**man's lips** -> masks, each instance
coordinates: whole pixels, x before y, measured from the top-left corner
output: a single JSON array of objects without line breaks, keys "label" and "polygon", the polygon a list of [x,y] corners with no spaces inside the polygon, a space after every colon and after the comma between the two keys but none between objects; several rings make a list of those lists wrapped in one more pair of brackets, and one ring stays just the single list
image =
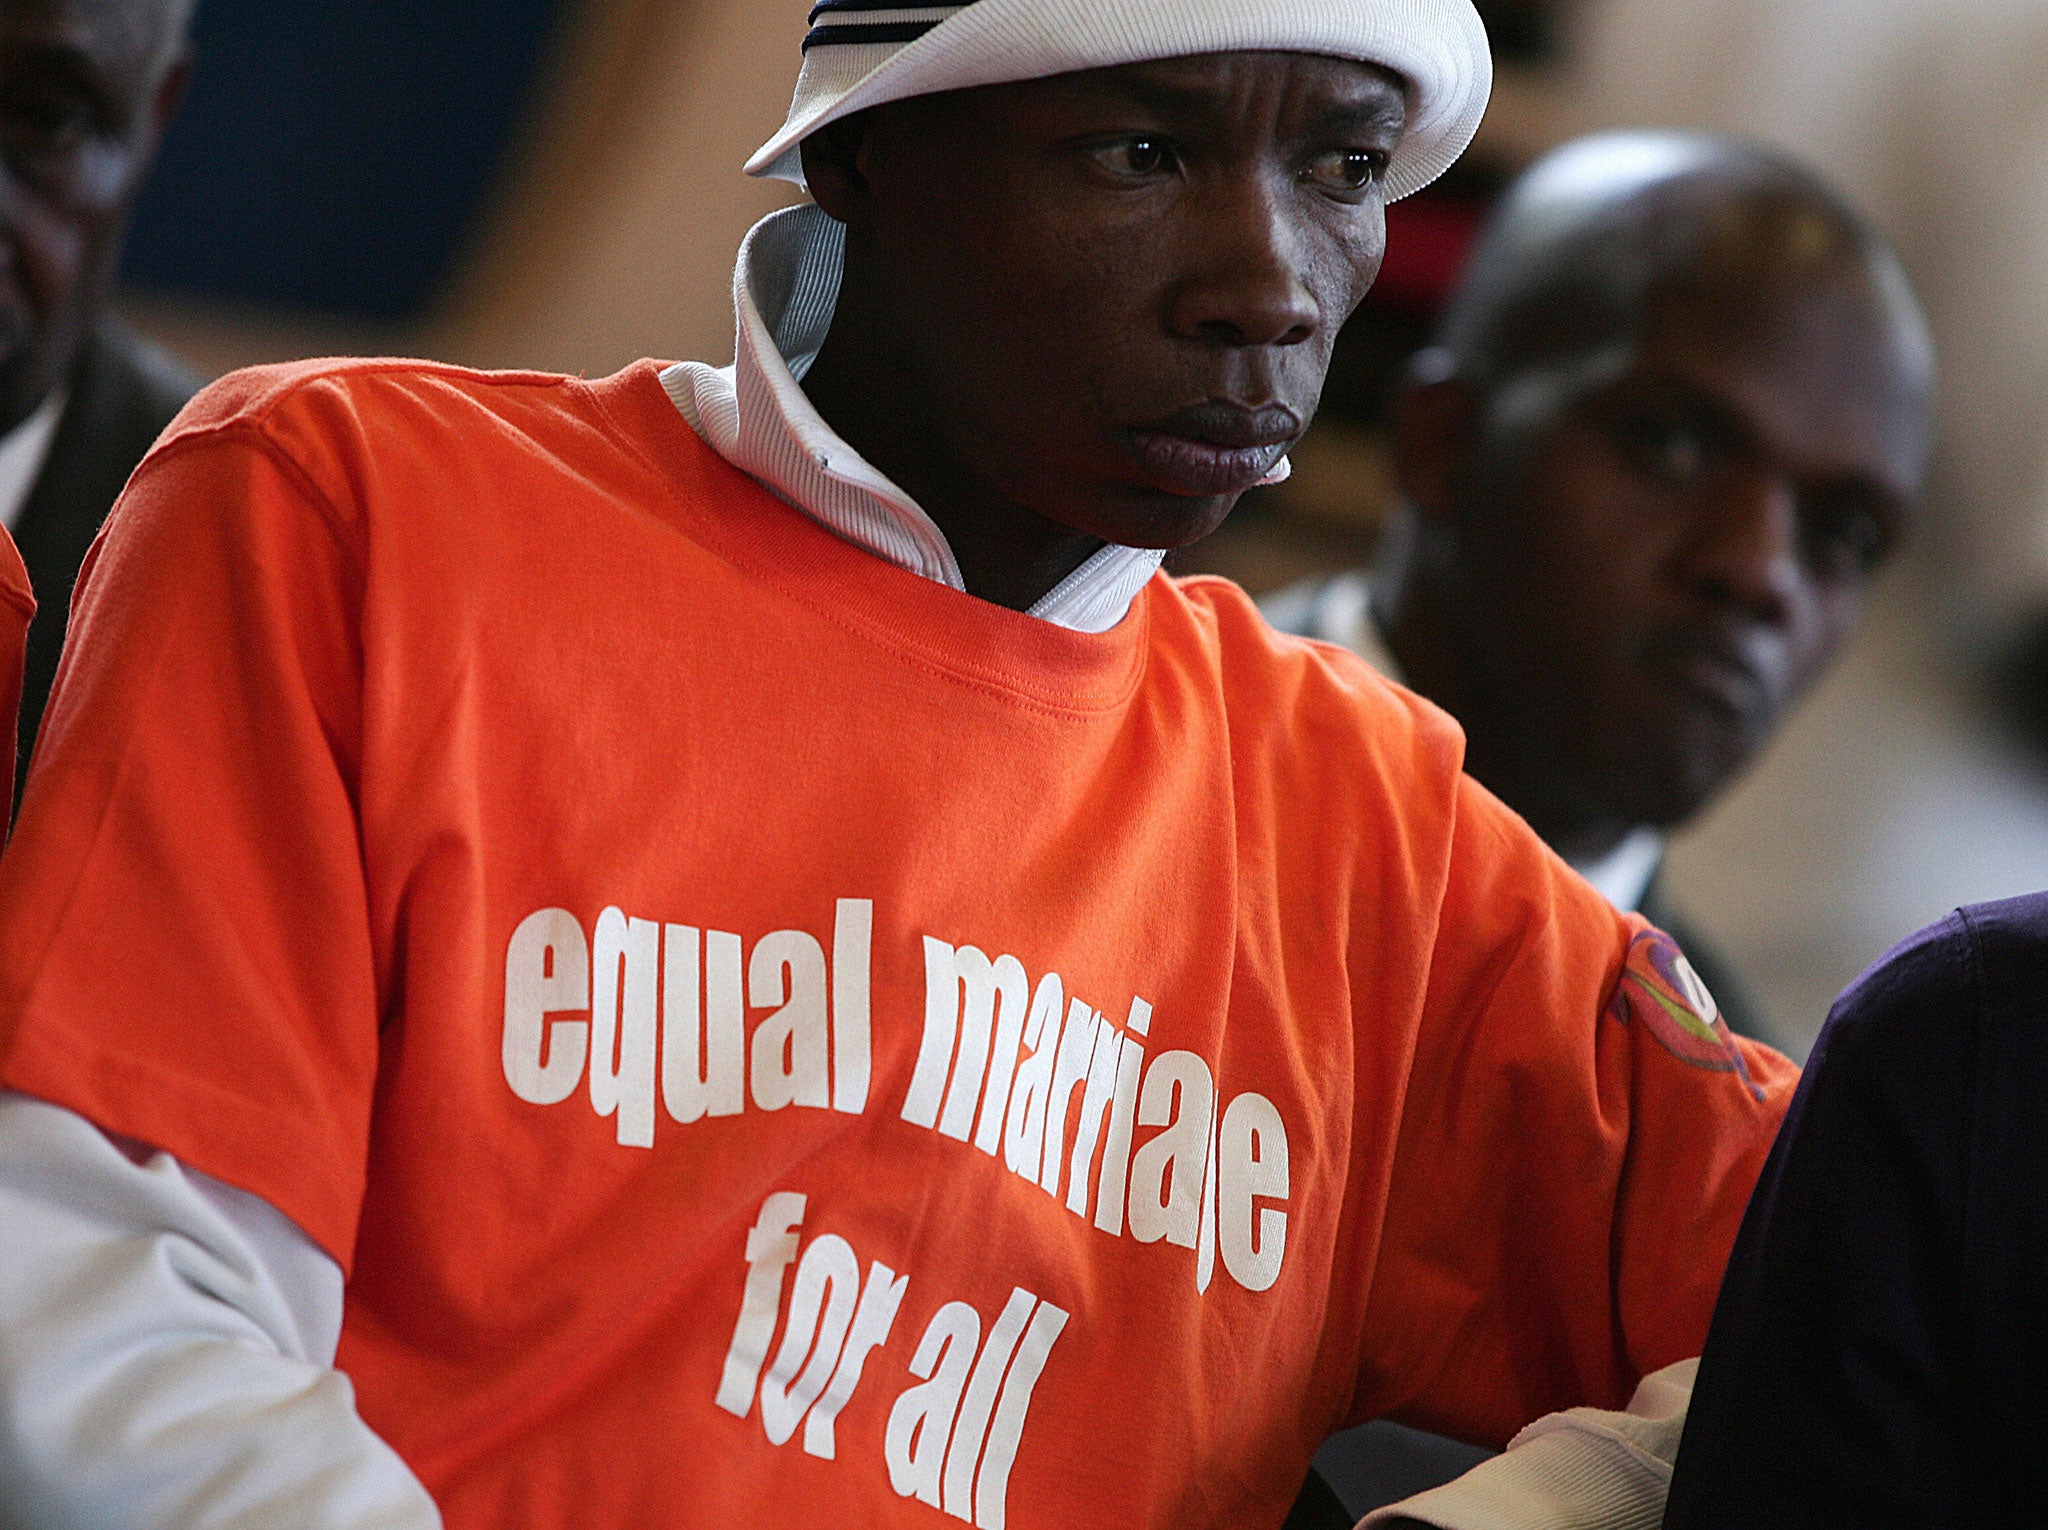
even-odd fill
[{"label": "man's lips", "polygon": [[1190,497],[1212,497],[1245,492],[1269,475],[1302,430],[1300,418],[1281,404],[1254,407],[1223,401],[1212,401],[1182,410],[1155,423],[1126,433],[1131,449],[1158,487]]}]

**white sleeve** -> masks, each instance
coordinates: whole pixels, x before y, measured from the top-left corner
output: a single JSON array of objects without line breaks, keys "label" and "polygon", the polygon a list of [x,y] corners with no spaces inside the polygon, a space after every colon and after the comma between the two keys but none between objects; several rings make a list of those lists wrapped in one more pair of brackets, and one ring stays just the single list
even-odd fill
[{"label": "white sleeve", "polygon": [[1625,1413],[1580,1408],[1541,1419],[1522,1431],[1502,1454],[1449,1484],[1372,1513],[1361,1522],[1360,1530],[1412,1521],[1441,1530],[1656,1530],[1661,1523],[1698,1364],[1695,1358],[1645,1377]]},{"label": "white sleeve", "polygon": [[145,1148],[129,1153],[88,1121],[68,1111],[15,1094],[0,1097],[0,1530],[440,1530],[439,1512],[417,1478],[357,1415],[350,1381],[331,1368],[341,1323],[344,1281],[340,1267],[274,1207]]}]

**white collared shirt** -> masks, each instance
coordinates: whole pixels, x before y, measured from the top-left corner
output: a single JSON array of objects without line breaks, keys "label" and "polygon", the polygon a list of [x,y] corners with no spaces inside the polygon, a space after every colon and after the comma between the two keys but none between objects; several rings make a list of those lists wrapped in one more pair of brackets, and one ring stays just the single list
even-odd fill
[{"label": "white collared shirt", "polygon": [[[901,567],[960,591],[966,588],[954,554],[941,529],[917,503],[832,431],[799,385],[826,341],[840,289],[845,251],[844,228],[813,204],[778,211],[755,226],[741,247],[734,283],[736,330],[735,363],[722,369],[695,362],[678,363],[661,374],[665,389],[694,429],[720,455],[840,536]],[[1026,613],[1080,633],[1102,633],[1116,626],[1164,559],[1164,551],[1105,544]],[[1284,458],[1266,482],[1282,482],[1289,469]]]},{"label": "white collared shirt", "polygon": [[0,438],[0,528],[13,532],[45,464],[69,397],[65,389],[57,389],[26,419]]}]

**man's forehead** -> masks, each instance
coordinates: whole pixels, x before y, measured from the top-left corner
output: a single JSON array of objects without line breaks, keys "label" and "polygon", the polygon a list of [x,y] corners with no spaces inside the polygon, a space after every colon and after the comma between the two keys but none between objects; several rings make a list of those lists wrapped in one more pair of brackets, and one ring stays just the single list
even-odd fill
[{"label": "man's forehead", "polygon": [[1217,110],[1255,79],[1283,76],[1289,89],[1311,96],[1319,107],[1377,121],[1399,122],[1405,109],[1406,85],[1397,74],[1375,64],[1320,55],[1261,50],[1247,50],[1151,60],[1071,73],[1036,84],[1080,96],[1127,102],[1194,115]]},{"label": "man's forehead", "polygon": [[1910,493],[1921,472],[1931,424],[1931,388],[1891,314],[1868,285],[1847,275],[1753,296],[1743,305],[1675,298],[1654,305],[1637,351],[1636,374],[1693,387],[1740,415],[1746,427],[1783,455],[1825,459],[1844,469],[1860,467]]},{"label": "man's forehead", "polygon": [[1724,356],[1753,370],[1801,375],[1813,381],[1838,373],[1845,388],[1910,399],[1926,396],[1931,380],[1913,313],[1899,309],[1878,272],[1860,263],[1845,263],[1788,280],[1727,285],[1673,285],[1651,293],[1639,326],[1645,339],[1666,337],[1692,350]]}]

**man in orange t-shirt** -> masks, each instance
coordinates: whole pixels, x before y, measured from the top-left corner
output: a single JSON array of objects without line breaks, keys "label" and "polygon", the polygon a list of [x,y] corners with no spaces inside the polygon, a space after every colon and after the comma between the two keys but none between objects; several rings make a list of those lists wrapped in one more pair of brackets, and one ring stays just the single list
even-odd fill
[{"label": "man in orange t-shirt", "polygon": [[1425,182],[1463,148],[1485,99],[1485,41],[1465,0],[1357,4],[981,0],[923,12],[821,6],[792,118],[755,167],[805,177],[816,203],[770,217],[741,250],[735,366],[638,366],[602,382],[370,361],[245,373],[202,396],[140,471],[86,573],[72,649],[0,889],[0,1293],[0,1497],[40,1525],[546,1526],[1279,1524],[1321,1438],[1346,1420],[1389,1414],[1496,1444],[1548,1409],[1621,1405],[1645,1375],[1698,1352],[1726,1252],[1793,1079],[1783,1059],[1731,1038],[1674,946],[1608,906],[1461,770],[1456,727],[1338,650],[1274,635],[1232,585],[1158,578],[1161,551],[1211,530],[1246,487],[1275,476],[1313,408],[1331,337],[1378,269],[1384,200]]}]

